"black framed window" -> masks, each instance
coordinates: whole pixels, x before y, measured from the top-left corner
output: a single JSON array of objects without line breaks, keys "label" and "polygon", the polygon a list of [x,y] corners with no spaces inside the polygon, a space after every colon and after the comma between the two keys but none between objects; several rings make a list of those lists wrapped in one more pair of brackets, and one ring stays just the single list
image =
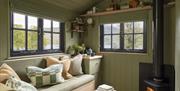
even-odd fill
[{"label": "black framed window", "polygon": [[145,22],[143,21],[134,21],[132,22],[115,23],[109,24],[103,24],[100,26],[101,34],[101,51],[107,51],[127,52],[146,52],[146,33]]},{"label": "black framed window", "polygon": [[49,53],[63,52],[64,50],[64,25],[65,27],[64,23],[48,19],[45,19],[18,13],[14,12],[12,13],[11,22],[11,56],[28,55],[38,54]]}]

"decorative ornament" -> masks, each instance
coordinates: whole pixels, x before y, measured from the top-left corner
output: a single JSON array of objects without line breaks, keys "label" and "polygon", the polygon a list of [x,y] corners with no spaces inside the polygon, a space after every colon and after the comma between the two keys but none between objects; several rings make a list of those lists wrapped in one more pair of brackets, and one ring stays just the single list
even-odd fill
[{"label": "decorative ornament", "polygon": [[129,3],[129,7],[131,8],[135,8],[139,5],[140,1],[138,0],[130,0]]},{"label": "decorative ornament", "polygon": [[88,24],[93,24],[93,19],[92,18],[88,18],[87,21]]}]

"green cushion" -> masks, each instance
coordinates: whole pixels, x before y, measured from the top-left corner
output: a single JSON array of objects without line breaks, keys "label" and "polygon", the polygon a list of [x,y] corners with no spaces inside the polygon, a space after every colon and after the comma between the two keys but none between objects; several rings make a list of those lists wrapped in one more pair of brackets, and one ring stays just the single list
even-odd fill
[{"label": "green cushion", "polygon": [[32,66],[27,67],[27,74],[29,78],[30,79],[32,84],[37,87],[40,87],[48,85],[53,85],[55,84],[64,82],[64,79],[61,74],[62,74],[63,66],[63,64],[54,64],[56,65],[52,65],[44,69],[38,67]]}]

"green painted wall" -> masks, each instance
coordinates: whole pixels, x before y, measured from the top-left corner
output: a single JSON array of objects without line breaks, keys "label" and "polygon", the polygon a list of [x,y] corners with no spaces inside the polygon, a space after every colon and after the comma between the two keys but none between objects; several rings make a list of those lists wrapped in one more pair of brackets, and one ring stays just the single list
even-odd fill
[{"label": "green painted wall", "polygon": [[9,45],[8,47],[9,43],[6,41],[9,41],[9,35],[7,34],[9,29],[9,2],[8,1],[10,0],[0,0],[0,12],[1,10],[0,17],[0,59],[5,59],[8,55]]},{"label": "green painted wall", "polygon": [[74,44],[79,44],[80,39],[79,34],[80,33],[74,32],[73,33],[73,37],[70,36],[72,36],[71,29],[71,23],[70,22],[66,22],[66,30],[65,35],[66,33],[65,42],[65,46],[66,48],[65,49],[67,50],[69,46],[73,45]]},{"label": "green painted wall", "polygon": [[[151,38],[152,34],[151,27],[147,27],[147,31],[148,37],[147,41],[148,52],[147,54],[131,53],[113,53],[103,52],[104,57],[101,71],[103,71],[102,73],[103,78],[102,83],[110,84],[110,85],[114,86],[117,91],[138,91],[139,83],[138,84],[139,80],[138,78],[139,76],[139,62],[151,62],[152,60],[152,37]],[[100,34],[99,25],[105,23],[121,22],[125,21],[136,20],[145,20],[148,26],[151,26],[151,21],[150,21],[152,17],[150,16],[151,12],[150,14],[151,11],[141,11],[139,12],[123,13],[105,16],[97,17],[93,18],[95,19],[95,26],[89,26],[89,28],[85,35],[87,37],[83,38],[87,40],[84,41],[86,45],[91,47],[97,51],[95,52],[99,52],[100,36],[99,37]]]},{"label": "green painted wall", "polygon": [[9,3],[10,0],[0,0],[0,12],[1,10],[0,17],[0,61],[8,59],[10,56],[10,16],[9,18],[11,10],[13,11],[30,14],[30,15],[34,15],[40,17],[53,19],[61,21],[63,21],[66,23],[65,28],[66,26],[65,33],[65,48],[67,49],[69,45],[71,45],[79,42],[79,37],[77,33],[74,34],[73,38],[71,38],[70,25],[71,27],[69,20],[76,15],[75,14],[75,13],[69,11],[65,9],[63,9],[48,5],[47,3],[43,3],[37,2],[35,3],[36,0],[22,0],[21,2],[17,2],[17,0],[13,0],[13,1],[10,6]]},{"label": "green painted wall", "polygon": [[35,15],[36,16],[41,17],[45,18],[44,17],[53,19],[67,21],[73,17],[77,15],[77,13],[66,9],[64,8],[58,7],[54,5],[50,4],[46,2],[42,2],[35,0],[11,0],[11,6],[12,10],[17,11],[23,12],[29,14]]},{"label": "green painted wall", "polygon": [[175,50],[176,48],[175,57],[175,67],[176,69],[175,68],[176,72],[176,91],[180,91],[180,10],[179,12],[180,4],[180,0],[176,0],[176,45]]},{"label": "green painted wall", "polygon": [[175,63],[175,36],[176,32],[175,34],[176,29],[176,25],[175,23],[176,17],[174,17],[175,15],[175,7],[170,7],[172,8],[167,8],[163,11],[165,11],[164,18],[164,23],[165,21],[164,26],[164,59],[166,64],[169,64],[174,65]]},{"label": "green painted wall", "polygon": [[[89,24],[88,29],[84,34],[84,42],[87,46],[91,47],[97,52],[103,53],[104,57],[102,63],[102,69],[101,67],[102,75],[102,83],[105,83],[114,86],[117,91],[139,91],[139,64],[140,62],[151,63],[152,61],[152,12],[151,10],[147,10],[145,11],[141,11],[125,13],[121,13],[117,14],[102,16],[93,17],[94,21],[95,19],[95,23],[94,25],[90,25]],[[100,45],[100,32],[99,25],[105,23],[110,23],[128,21],[130,20],[145,20],[147,24],[147,49],[148,47],[147,53],[143,54],[137,53],[131,53],[105,52],[101,52],[99,51]],[[164,52],[165,50],[164,55],[165,63],[174,65],[174,57],[175,33],[175,8],[173,7],[171,8],[166,9],[165,16],[165,32],[164,34],[165,40],[164,47],[165,45]]]}]

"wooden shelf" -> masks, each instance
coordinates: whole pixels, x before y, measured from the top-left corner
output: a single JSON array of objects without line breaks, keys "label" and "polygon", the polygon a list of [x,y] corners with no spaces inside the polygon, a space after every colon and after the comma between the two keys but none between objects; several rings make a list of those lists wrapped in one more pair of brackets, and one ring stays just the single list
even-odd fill
[{"label": "wooden shelf", "polygon": [[72,30],[72,32],[85,32],[82,30]]},{"label": "wooden shelf", "polygon": [[[87,14],[81,15],[79,16],[84,17],[97,16],[101,16],[113,14],[121,13],[130,12],[137,11],[150,10],[152,9],[152,6],[146,6],[142,7],[132,8],[117,10],[113,11],[108,11],[100,12],[92,14]],[[175,2],[170,2],[166,5],[164,6],[166,7],[171,7],[175,6]]]},{"label": "wooden shelf", "polygon": [[168,7],[175,6],[176,4],[176,2],[170,2],[166,5],[164,6]]},{"label": "wooden shelf", "polygon": [[112,11],[108,11],[100,12],[92,14],[87,14],[81,15],[82,17],[95,16],[101,16],[106,15],[119,13],[128,12],[139,11],[146,10],[150,10],[151,8],[151,6],[147,6],[143,7],[133,8],[118,10]]}]

